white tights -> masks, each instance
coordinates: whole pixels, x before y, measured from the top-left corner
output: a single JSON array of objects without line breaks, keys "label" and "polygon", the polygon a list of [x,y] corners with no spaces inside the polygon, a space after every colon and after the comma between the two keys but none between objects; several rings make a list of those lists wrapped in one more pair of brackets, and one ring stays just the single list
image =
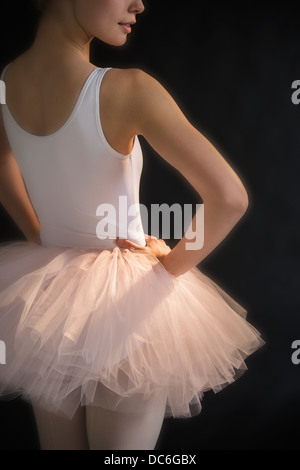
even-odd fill
[{"label": "white tights", "polygon": [[41,450],[154,450],[163,423],[166,404],[166,397],[162,394],[152,396],[145,404],[144,409],[138,412],[126,412],[112,411],[96,406],[82,406],[78,408],[72,420],[47,411],[33,402],[32,404],[39,435]]}]

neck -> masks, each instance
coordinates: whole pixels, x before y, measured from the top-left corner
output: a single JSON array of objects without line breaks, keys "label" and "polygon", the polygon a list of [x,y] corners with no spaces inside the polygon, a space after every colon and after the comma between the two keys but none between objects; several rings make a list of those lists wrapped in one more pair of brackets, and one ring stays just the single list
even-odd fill
[{"label": "neck", "polygon": [[60,11],[60,15],[57,15],[55,11],[48,11],[43,14],[40,20],[35,39],[30,49],[31,53],[41,61],[45,61],[49,65],[53,59],[54,63],[58,60],[62,60],[67,63],[73,59],[82,59],[89,62],[90,58],[90,44],[93,38],[82,27],[77,21],[75,15],[70,15],[69,11]]}]

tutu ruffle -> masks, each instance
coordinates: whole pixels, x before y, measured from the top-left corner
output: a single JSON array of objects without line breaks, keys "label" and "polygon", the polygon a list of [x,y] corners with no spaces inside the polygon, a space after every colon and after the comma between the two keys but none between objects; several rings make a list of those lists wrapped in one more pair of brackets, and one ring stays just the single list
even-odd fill
[{"label": "tutu ruffle", "polygon": [[247,369],[244,359],[264,344],[260,334],[246,319],[247,311],[196,267],[177,278],[169,273],[155,256],[131,251],[117,246],[113,249],[73,248],[40,245],[26,241],[0,243],[0,339],[6,344],[6,364],[0,366],[0,398],[9,399],[19,396],[26,400],[33,400],[51,411],[60,412],[71,418],[79,406],[92,404],[116,411],[137,411],[153,393],[165,393],[166,399],[165,417],[190,417],[200,413],[203,393],[209,389],[217,392],[235,380]]}]

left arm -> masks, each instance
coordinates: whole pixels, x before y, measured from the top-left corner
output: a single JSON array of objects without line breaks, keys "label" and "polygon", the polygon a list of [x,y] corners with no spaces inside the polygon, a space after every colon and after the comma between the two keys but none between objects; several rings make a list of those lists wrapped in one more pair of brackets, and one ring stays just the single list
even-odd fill
[{"label": "left arm", "polygon": [[41,244],[40,235],[40,225],[37,217],[30,200],[18,165],[14,157],[9,143],[7,137],[2,118],[2,110],[0,105],[0,202],[21,230],[29,241]]}]

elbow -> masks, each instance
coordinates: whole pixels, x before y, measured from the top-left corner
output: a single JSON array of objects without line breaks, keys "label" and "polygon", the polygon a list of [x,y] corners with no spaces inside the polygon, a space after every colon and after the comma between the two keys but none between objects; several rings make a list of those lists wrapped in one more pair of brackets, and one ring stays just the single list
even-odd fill
[{"label": "elbow", "polygon": [[236,212],[242,216],[245,214],[249,206],[249,197],[247,192],[245,188],[244,188],[237,193],[232,193],[228,194],[224,197],[224,201],[227,206],[231,208],[235,212]]},{"label": "elbow", "polygon": [[242,216],[247,210],[249,206],[249,197],[247,191],[243,185],[238,185],[238,187],[222,188],[215,189],[208,194],[199,193],[204,203],[210,202],[219,206],[221,206],[225,209],[236,214],[240,214]]}]

